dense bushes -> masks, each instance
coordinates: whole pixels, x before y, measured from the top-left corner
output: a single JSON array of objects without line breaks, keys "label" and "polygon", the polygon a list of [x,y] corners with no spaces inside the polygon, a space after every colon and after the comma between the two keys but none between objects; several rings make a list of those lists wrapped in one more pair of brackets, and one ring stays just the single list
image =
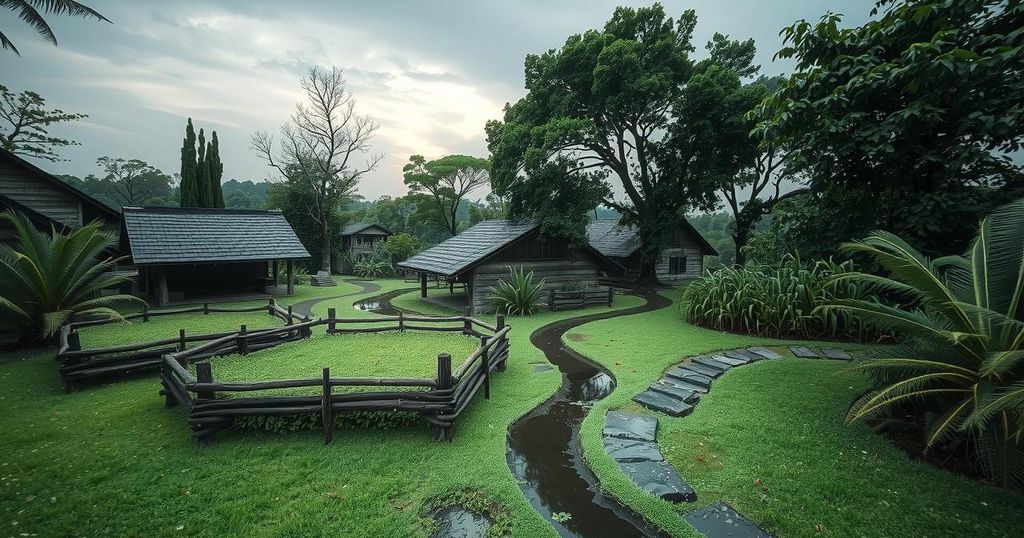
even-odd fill
[{"label": "dense bushes", "polygon": [[879,332],[857,318],[846,313],[835,311],[814,311],[817,307],[836,299],[859,299],[877,302],[877,295],[872,292],[869,284],[829,279],[834,275],[848,273],[853,269],[850,262],[819,261],[809,266],[790,256],[785,258],[778,266],[750,265],[739,268],[725,267],[706,275],[688,286],[684,294],[683,308],[690,323],[714,329],[773,337],[821,339],[849,339],[861,341],[873,341],[879,337]]}]

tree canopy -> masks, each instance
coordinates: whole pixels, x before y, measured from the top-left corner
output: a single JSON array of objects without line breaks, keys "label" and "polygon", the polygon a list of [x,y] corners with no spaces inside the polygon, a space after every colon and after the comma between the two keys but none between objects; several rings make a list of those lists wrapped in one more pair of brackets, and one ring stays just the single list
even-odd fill
[{"label": "tree canopy", "polygon": [[[623,224],[637,224],[642,242],[643,267],[640,280],[654,280],[654,268],[671,230],[679,224],[688,210],[715,206],[714,183],[706,173],[717,166],[716,157],[702,141],[692,139],[681,115],[686,84],[694,74],[692,35],[697,18],[691,9],[673,20],[659,3],[647,8],[618,7],[603,29],[570,36],[560,49],[527,56],[525,66],[527,96],[506,108],[503,120],[488,122],[487,129],[495,192],[509,196],[512,215],[538,217],[545,232],[582,240],[587,213],[598,203],[621,212]],[[625,200],[612,195],[621,188]]]},{"label": "tree canopy", "polygon": [[62,160],[55,150],[63,147],[80,144],[74,140],[49,135],[49,129],[51,125],[85,119],[88,115],[79,113],[69,113],[59,109],[47,109],[45,99],[38,93],[28,90],[16,93],[0,83],[0,146],[15,154],[33,157],[50,161]]},{"label": "tree canopy", "polygon": [[409,163],[403,167],[405,184],[412,195],[422,195],[421,203],[417,205],[417,220],[434,222],[441,226],[453,237],[458,231],[458,214],[460,205],[467,196],[474,191],[489,184],[490,180],[490,164],[487,159],[463,155],[449,155],[429,162],[421,155],[412,155]]}]

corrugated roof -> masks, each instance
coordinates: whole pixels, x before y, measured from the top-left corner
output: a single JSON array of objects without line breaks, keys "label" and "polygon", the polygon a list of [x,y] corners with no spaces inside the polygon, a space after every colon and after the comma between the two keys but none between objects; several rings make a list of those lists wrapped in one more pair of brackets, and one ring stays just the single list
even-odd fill
[{"label": "corrugated roof", "polygon": [[427,272],[449,277],[459,274],[509,244],[538,228],[538,224],[531,221],[489,220],[479,223],[459,234],[398,264],[400,268]]},{"label": "corrugated roof", "polygon": [[149,208],[123,207],[124,225],[132,258],[137,265],[309,258],[309,254],[295,235],[294,231],[280,211],[239,210],[195,208]]},{"label": "corrugated roof", "polygon": [[351,235],[359,233],[369,228],[374,227],[379,228],[390,235],[392,233],[388,229],[378,224],[362,223],[357,223],[344,226],[341,232],[343,236]]}]

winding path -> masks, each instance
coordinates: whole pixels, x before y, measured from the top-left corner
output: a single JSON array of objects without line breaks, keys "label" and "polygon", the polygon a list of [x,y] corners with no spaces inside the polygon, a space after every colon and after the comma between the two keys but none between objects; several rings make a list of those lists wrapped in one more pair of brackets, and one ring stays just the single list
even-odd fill
[{"label": "winding path", "polygon": [[345,297],[375,292],[380,290],[381,286],[375,283],[361,280],[352,279],[343,281],[360,286],[361,290],[333,296],[319,297],[299,302],[292,305],[293,313],[304,316],[311,316],[311,311],[312,307],[321,302]]},{"label": "winding path", "polygon": [[[509,447],[507,459],[510,468],[533,507],[564,537],[660,535],[659,531],[646,523],[629,508],[602,493],[597,478],[584,462],[579,436],[581,425],[592,403],[604,398],[614,390],[615,381],[607,370],[562,345],[562,335],[573,328],[594,321],[649,312],[670,306],[673,302],[654,291],[644,291],[645,305],[558,321],[540,328],[531,335],[531,343],[545,353],[546,358],[562,372],[562,384],[555,395],[510,426],[508,437]],[[569,514],[569,520],[560,514]]]}]

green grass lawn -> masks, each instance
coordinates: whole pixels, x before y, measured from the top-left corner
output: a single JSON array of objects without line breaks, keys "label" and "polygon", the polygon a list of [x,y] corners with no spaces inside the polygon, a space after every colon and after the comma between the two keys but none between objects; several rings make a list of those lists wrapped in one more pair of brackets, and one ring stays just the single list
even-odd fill
[{"label": "green grass lawn", "polygon": [[[596,404],[582,427],[585,453],[606,489],[662,526],[681,536],[696,535],[679,515],[700,506],[722,499],[779,536],[929,536],[941,535],[1016,536],[1024,524],[1024,496],[997,490],[911,460],[862,425],[846,426],[843,421],[848,404],[866,387],[866,380],[842,362],[792,359],[764,361],[730,371],[714,383],[714,388],[689,417],[676,418],[649,412],[629,400],[684,356],[750,345],[788,345],[796,343],[733,335],[682,324],[678,307],[584,325],[566,334],[566,344],[612,369],[619,384],[611,396]],[[698,492],[697,505],[676,505],[654,498],[634,486],[602,448],[601,434],[607,409],[620,408],[659,416],[659,441],[666,456]],[[666,294],[678,300],[679,290]]]},{"label": "green grass lawn", "polygon": [[[222,382],[261,381],[276,379],[319,379],[324,367],[329,367],[333,378],[435,378],[437,371],[437,354],[451,353],[453,368],[457,368],[467,356],[479,347],[480,339],[458,333],[448,333],[419,331],[343,334],[327,335],[318,327],[311,338],[255,352],[245,356],[235,355],[214,358],[211,362],[214,379]],[[320,387],[309,389],[292,389],[267,391],[268,395],[292,394],[311,391],[319,395]],[[249,397],[259,393],[248,392],[244,393],[223,393]],[[372,387],[348,387],[353,390],[373,390]]]},{"label": "green grass lawn", "polygon": [[184,328],[188,334],[208,334],[238,331],[243,324],[250,330],[283,326],[285,321],[264,311],[242,313],[178,314],[163,316],[151,316],[148,322],[138,319],[117,323],[81,328],[79,332],[83,349],[91,349],[158,340],[178,337],[180,329]]},{"label": "green grass lawn", "polygon": [[[0,432],[0,523],[9,535],[303,536],[308,535],[424,536],[432,530],[422,511],[436,498],[471,489],[502,508],[502,527],[517,537],[554,536],[553,530],[531,509],[505,464],[507,426],[552,394],[560,383],[559,371],[534,372],[533,363],[546,360],[529,342],[530,332],[552,321],[608,310],[596,307],[583,311],[543,312],[531,318],[509,318],[511,353],[508,371],[494,375],[490,402],[478,397],[458,420],[453,443],[437,443],[428,429],[420,424],[393,429],[345,428],[337,430],[332,445],[323,445],[319,432],[224,431],[212,445],[201,447],[192,442],[181,408],[165,408],[155,375],[132,378],[62,394],[52,347],[0,354]],[[862,427],[842,425],[845,406],[865,382],[838,362],[786,360],[760,363],[728,372],[692,416],[677,420],[660,415],[662,450],[696,488],[702,504],[722,498],[781,536],[1010,535],[1024,522],[1024,498],[983,487],[910,460]],[[599,437],[607,408],[638,409],[628,400],[684,356],[712,350],[779,342],[709,331],[685,325],[674,308],[584,325],[567,335],[567,343],[613,370],[619,388],[596,405],[584,425],[584,451],[607,489],[677,536],[693,535],[680,516],[694,505],[673,506],[636,489],[604,451]],[[319,352],[304,353],[299,346],[278,349],[280,374],[318,372],[324,363],[352,365],[345,353],[383,357],[412,344],[405,334],[318,337],[307,344]],[[367,296],[413,286],[398,279],[384,279],[381,292],[325,301],[313,309],[316,315],[333,306],[353,318],[374,315],[353,310],[352,303]],[[411,292],[394,300],[397,306],[423,312],[431,309]],[[449,335],[431,335],[422,358],[429,369],[439,346]],[[337,288],[310,288],[308,297],[332,297],[346,292]],[[616,309],[640,304],[636,297],[617,297]],[[263,357],[256,353],[238,359],[243,370]],[[231,367],[220,361],[213,368],[217,378]]]}]

